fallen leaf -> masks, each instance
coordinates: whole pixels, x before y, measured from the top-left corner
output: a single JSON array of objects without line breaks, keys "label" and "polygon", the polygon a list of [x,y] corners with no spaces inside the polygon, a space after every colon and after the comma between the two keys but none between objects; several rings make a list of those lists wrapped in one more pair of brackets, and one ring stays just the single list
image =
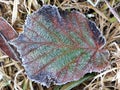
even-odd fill
[{"label": "fallen leaf", "polygon": [[11,25],[4,19],[1,17],[0,18],[0,48],[3,52],[4,53],[10,57],[15,60],[19,60],[19,58],[17,54],[17,52],[15,52],[15,48],[11,46],[8,42],[9,41],[12,39],[16,38],[18,35]]},{"label": "fallen leaf", "polygon": [[64,11],[60,10],[55,6],[48,5],[44,5],[41,9],[28,16],[25,22],[24,29],[23,33],[20,34],[18,38],[12,40],[10,43],[16,47],[18,52],[20,53],[20,57],[22,58],[22,62],[25,69],[26,73],[30,79],[36,82],[38,82],[45,86],[49,87],[51,83],[53,83],[57,85],[61,85],[66,83],[68,82],[75,81],[81,78],[87,73],[96,72],[100,72],[106,69],[109,65],[108,59],[109,57],[109,52],[104,47],[106,41],[104,37],[96,26],[95,23],[89,20],[82,14],[77,11]]}]

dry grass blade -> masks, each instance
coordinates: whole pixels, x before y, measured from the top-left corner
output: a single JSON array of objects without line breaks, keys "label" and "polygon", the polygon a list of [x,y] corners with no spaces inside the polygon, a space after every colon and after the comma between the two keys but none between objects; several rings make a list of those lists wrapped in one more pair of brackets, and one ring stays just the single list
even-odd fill
[{"label": "dry grass blade", "polygon": [[116,86],[117,84],[117,88],[120,88],[120,49],[117,43],[115,42],[114,42],[110,45],[113,46],[117,49],[116,50],[115,52],[112,52],[114,58],[116,58],[116,62],[115,62],[117,65],[116,80],[117,80],[116,84],[117,82]]},{"label": "dry grass blade", "polygon": [[34,7],[35,7],[36,11],[40,6],[37,1],[38,0],[34,0],[34,2],[32,2]]},{"label": "dry grass blade", "polygon": [[[108,20],[108,18],[109,17],[105,16],[105,14],[98,9],[88,4],[84,3],[83,4],[79,3],[73,3],[69,4],[69,2],[68,2],[67,1],[62,3],[59,7],[62,7],[63,9],[76,8],[76,9],[87,8],[92,9],[103,18],[106,20]],[[68,4],[67,3],[67,7],[65,3],[67,2]]]},{"label": "dry grass blade", "polygon": [[18,12],[18,8],[19,0],[14,0],[13,8],[12,17],[12,26],[14,24],[17,18]]},{"label": "dry grass blade", "polygon": [[97,5],[100,1],[101,0],[97,0],[94,4],[91,0],[87,0],[87,2],[89,2],[92,6],[96,7]]},{"label": "dry grass blade", "polygon": [[18,85],[17,81],[17,78],[19,74],[23,72],[23,68],[22,70],[18,71],[15,76],[14,81],[14,86],[15,90],[24,90]]},{"label": "dry grass blade", "polygon": [[0,90],[4,87],[10,85],[11,81],[11,78],[7,75],[5,73],[3,68],[0,68]]},{"label": "dry grass blade", "polygon": [[13,2],[12,1],[0,0],[1,3],[4,3],[8,5],[11,4],[13,5]]},{"label": "dry grass blade", "polygon": [[110,5],[107,0],[104,0],[110,10],[114,16],[115,16],[119,23],[120,23],[120,17]]},{"label": "dry grass blade", "polygon": [[1,55],[0,60],[2,60],[9,57],[6,55],[3,56],[2,57]]}]

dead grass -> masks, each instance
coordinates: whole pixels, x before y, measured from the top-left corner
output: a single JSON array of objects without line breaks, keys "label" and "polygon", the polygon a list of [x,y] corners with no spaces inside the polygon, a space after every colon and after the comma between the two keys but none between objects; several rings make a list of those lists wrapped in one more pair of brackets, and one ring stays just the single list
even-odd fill
[{"label": "dead grass", "polygon": [[[22,27],[23,27],[26,16],[39,8],[44,4],[53,4],[64,10],[67,9],[74,8],[87,15],[92,14],[95,16],[93,17],[89,18],[94,21],[95,21],[97,25],[106,38],[106,46],[105,46],[110,52],[110,57],[109,61],[111,62],[111,66],[110,68],[94,77],[93,78],[88,84],[86,82],[78,86],[73,88],[72,90],[82,90],[83,88],[86,90],[120,90],[120,24],[111,13],[106,4],[103,2],[98,3],[95,7],[88,3],[83,0],[0,0],[0,16],[4,17],[15,29],[17,32],[21,32],[23,30]],[[29,80],[25,74],[24,69],[21,65],[22,64],[18,62],[8,58],[9,57],[1,53],[0,54],[0,65],[1,63],[0,70],[0,90],[55,90],[54,87],[56,86],[53,86],[47,89],[48,88],[43,87],[39,84],[37,84]],[[120,5],[119,2],[120,4],[119,0],[110,0],[110,3],[112,7],[114,7]],[[85,86],[81,88],[82,85]],[[119,13],[120,13],[120,12],[116,12]]]}]

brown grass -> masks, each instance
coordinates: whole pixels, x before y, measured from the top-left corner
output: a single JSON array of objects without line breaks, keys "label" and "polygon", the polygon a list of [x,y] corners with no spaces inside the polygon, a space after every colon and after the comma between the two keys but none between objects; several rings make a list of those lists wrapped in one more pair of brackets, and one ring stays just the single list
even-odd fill
[{"label": "brown grass", "polygon": [[[73,88],[72,90],[82,90],[83,88],[86,90],[120,90],[120,24],[117,20],[111,13],[107,6],[104,2],[99,2],[96,7],[93,6],[87,2],[86,2],[83,0],[0,0],[0,16],[4,17],[15,29],[18,32],[24,31],[23,30],[22,26],[23,27],[26,16],[39,8],[44,4],[53,4],[64,10],[67,9],[74,8],[87,15],[92,14],[95,16],[93,17],[89,18],[94,21],[95,21],[97,25],[106,38],[106,46],[105,46],[110,52],[110,57],[109,61],[111,62],[110,68],[103,72],[98,74],[90,81],[87,81],[78,86]],[[0,65],[1,63],[0,70],[0,90],[55,90],[54,87],[56,86],[51,86],[51,87],[47,89],[48,88],[43,87],[39,84],[33,82],[29,80],[25,74],[24,68],[20,65],[22,64],[9,58],[5,55],[1,53],[0,54]],[[120,7],[119,0],[110,0],[110,3],[112,7],[118,6],[119,7]],[[120,13],[120,12],[117,11],[117,13]],[[58,89],[61,90],[63,89]]]}]

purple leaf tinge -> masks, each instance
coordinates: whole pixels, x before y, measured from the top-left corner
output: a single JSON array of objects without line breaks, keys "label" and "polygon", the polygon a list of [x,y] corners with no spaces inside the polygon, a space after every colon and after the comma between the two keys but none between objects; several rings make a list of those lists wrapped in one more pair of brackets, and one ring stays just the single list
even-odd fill
[{"label": "purple leaf tinge", "polygon": [[48,5],[44,5],[42,8],[32,14],[27,16],[27,18],[25,22],[23,34],[22,32],[19,36],[19,37],[11,41],[10,43],[16,47],[18,52],[20,53],[20,58],[22,58],[22,62],[26,72],[27,76],[32,80],[36,82],[38,82],[45,86],[49,87],[51,83],[53,83],[57,85],[61,85],[66,83],[68,82],[75,81],[79,79],[85,75],[87,73],[96,72],[100,72],[106,69],[109,65],[108,58],[109,60],[109,52],[104,47],[106,41],[104,37],[94,23],[86,18],[84,15],[77,11],[64,11],[60,10],[55,6]]}]

